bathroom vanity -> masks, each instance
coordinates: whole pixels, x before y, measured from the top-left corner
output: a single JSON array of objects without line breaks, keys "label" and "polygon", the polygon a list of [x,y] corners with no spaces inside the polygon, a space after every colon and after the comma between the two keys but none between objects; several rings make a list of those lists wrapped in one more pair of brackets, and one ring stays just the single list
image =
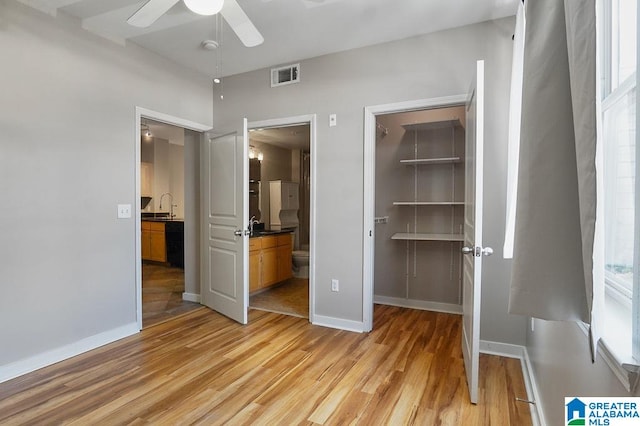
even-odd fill
[{"label": "bathroom vanity", "polygon": [[289,231],[263,231],[257,233],[249,238],[249,291],[252,293],[268,288],[292,277],[292,233]]}]

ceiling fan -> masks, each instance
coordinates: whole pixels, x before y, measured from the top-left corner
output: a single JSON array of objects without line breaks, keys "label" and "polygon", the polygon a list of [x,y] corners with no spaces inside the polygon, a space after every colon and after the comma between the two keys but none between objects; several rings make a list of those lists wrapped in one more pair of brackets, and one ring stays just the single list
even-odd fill
[{"label": "ceiling fan", "polygon": [[[183,0],[186,6],[195,13],[202,15],[212,15],[221,13],[224,18],[242,42],[247,47],[252,47],[257,46],[263,43],[264,39],[260,33],[245,13],[236,0]],[[127,20],[128,24],[138,27],[145,28],[151,25],[172,7],[181,0],[149,0]]]}]

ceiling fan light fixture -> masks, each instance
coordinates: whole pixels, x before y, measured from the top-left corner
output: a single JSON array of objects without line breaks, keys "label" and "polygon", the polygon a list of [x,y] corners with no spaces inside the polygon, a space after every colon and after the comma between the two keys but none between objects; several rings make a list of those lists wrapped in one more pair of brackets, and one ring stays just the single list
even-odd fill
[{"label": "ceiling fan light fixture", "polygon": [[206,16],[210,15],[214,15],[221,11],[223,4],[223,0],[184,0],[184,4],[193,12],[197,14]]}]

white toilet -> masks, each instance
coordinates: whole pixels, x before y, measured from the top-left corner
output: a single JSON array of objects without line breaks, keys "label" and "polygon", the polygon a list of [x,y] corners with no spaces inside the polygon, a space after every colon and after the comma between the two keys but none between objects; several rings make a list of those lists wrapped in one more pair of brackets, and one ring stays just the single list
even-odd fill
[{"label": "white toilet", "polygon": [[292,254],[292,258],[294,277],[299,278],[309,278],[309,250],[295,250]]}]

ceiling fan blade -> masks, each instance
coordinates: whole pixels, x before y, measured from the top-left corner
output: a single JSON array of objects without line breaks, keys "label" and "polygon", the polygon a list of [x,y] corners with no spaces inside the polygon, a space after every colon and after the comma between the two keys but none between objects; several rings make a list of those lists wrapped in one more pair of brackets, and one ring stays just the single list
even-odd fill
[{"label": "ceiling fan blade", "polygon": [[175,4],[180,0],[150,0],[134,13],[127,21],[130,25],[142,28],[148,27],[152,24],[171,8]]},{"label": "ceiling fan blade", "polygon": [[250,47],[258,46],[264,42],[264,38],[257,29],[245,13],[236,0],[225,0],[221,13],[224,18],[245,46]]}]

